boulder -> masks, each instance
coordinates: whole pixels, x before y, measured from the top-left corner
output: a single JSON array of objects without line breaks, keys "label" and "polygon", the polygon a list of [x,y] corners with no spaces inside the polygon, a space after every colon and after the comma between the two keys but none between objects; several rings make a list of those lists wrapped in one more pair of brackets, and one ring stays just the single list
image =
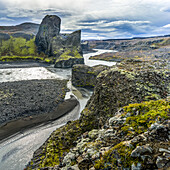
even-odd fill
[{"label": "boulder", "polygon": [[78,64],[80,65],[75,65],[72,70],[72,84],[77,87],[86,87],[93,88],[96,84],[96,78],[98,74],[104,70],[110,68],[107,66],[100,65],[92,67],[91,67],[84,65],[82,65]]}]

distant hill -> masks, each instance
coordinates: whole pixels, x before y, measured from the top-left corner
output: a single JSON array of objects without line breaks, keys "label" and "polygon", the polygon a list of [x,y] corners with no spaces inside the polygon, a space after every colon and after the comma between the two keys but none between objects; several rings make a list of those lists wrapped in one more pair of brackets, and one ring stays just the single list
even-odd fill
[{"label": "distant hill", "polygon": [[26,22],[27,23],[23,23],[15,26],[0,26],[0,33],[5,33],[10,34],[19,33],[32,34],[36,35],[38,31],[39,27],[39,24],[32,23]]}]

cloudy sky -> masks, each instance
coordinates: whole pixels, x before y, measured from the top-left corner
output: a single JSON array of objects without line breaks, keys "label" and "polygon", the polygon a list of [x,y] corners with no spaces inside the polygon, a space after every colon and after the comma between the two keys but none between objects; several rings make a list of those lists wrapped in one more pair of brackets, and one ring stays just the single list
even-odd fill
[{"label": "cloudy sky", "polygon": [[62,20],[62,32],[69,32],[80,29],[82,30],[82,39],[106,39],[123,38],[141,36],[149,36],[170,34],[170,0],[95,0],[29,0],[0,0],[0,25],[14,25],[19,24],[23,22],[29,22],[40,23],[43,17],[48,14],[50,15],[53,14],[58,15]]}]

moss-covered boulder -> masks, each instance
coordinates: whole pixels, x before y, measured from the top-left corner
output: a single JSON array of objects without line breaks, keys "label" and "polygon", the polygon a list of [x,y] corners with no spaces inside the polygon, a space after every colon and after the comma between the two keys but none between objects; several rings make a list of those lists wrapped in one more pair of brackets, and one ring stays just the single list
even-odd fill
[{"label": "moss-covered boulder", "polygon": [[65,52],[61,55],[59,56],[55,62],[55,63],[54,67],[59,68],[70,68],[74,66],[72,65],[79,64],[84,64],[84,59],[82,55],[80,55],[80,54],[76,49],[74,50],[75,49],[71,50],[73,51],[69,50]]},{"label": "moss-covered boulder", "polygon": [[107,66],[100,65],[92,67],[90,67],[86,65],[75,65],[72,69],[72,84],[77,87],[85,87],[94,88],[94,87],[96,84],[96,79],[98,74],[104,70],[109,69],[109,67]]}]

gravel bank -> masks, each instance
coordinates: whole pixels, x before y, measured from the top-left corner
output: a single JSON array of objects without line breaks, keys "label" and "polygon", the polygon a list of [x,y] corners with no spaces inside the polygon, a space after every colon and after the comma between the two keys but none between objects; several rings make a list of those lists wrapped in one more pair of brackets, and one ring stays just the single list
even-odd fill
[{"label": "gravel bank", "polygon": [[30,80],[26,81],[10,82],[0,83],[0,126],[12,120],[15,120],[19,118],[27,117],[44,113],[48,113],[54,111],[58,104],[64,101],[65,94],[67,90],[66,86],[67,82],[66,80],[57,80],[51,79],[53,80]]}]

